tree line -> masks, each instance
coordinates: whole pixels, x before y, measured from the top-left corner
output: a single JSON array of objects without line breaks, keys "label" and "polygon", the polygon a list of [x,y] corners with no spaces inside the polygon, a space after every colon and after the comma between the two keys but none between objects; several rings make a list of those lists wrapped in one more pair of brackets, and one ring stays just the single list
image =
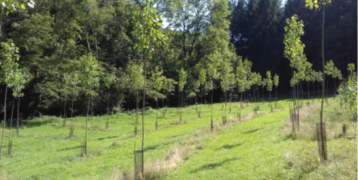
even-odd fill
[{"label": "tree line", "polygon": [[[150,107],[183,106],[196,103],[225,102],[248,99],[252,101],[270,100],[274,79],[277,78],[276,93],[291,91],[290,82],[294,72],[285,56],[284,45],[286,19],[295,15],[305,23],[302,41],[305,45],[304,52],[307,57],[306,66],[311,66],[312,72],[303,72],[310,74],[305,82],[300,84],[300,91],[312,88],[318,89],[322,70],[320,59],[320,31],[317,27],[321,21],[320,10],[314,11],[305,8],[305,2],[297,0],[288,0],[284,7],[279,0],[264,0],[232,1],[218,0],[154,1],[150,3],[153,10],[153,19],[149,21],[143,14],[148,5],[147,1],[101,0],[81,0],[33,1],[34,7],[21,0],[12,2],[28,8],[8,6],[3,7],[1,29],[1,44],[9,43],[18,48],[15,53],[18,58],[17,65],[26,78],[22,91],[20,113],[25,118],[48,114],[66,117],[89,114],[103,114],[125,110],[136,109],[137,115],[140,107]],[[332,75],[339,77],[338,69],[342,70],[343,78],[347,75],[346,64],[356,60],[356,5],[356,1],[333,0],[326,8],[326,58],[331,59],[337,69],[332,70]],[[11,106],[16,101],[20,101],[20,97],[10,96],[5,100],[4,106]],[[328,87],[338,86],[338,80],[328,78]],[[5,96],[7,83],[3,81],[0,95]],[[11,116],[11,108],[7,108],[6,120]],[[9,52],[2,46],[3,56]],[[8,88],[9,94],[16,90]]]}]

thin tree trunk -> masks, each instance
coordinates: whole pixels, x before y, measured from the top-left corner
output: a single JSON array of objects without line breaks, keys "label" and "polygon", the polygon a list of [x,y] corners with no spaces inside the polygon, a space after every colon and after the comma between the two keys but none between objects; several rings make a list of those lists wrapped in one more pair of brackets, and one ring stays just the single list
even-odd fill
[{"label": "thin tree trunk", "polygon": [[73,97],[71,100],[71,119],[73,116],[73,109],[74,111],[73,106]]},{"label": "thin tree trunk", "polygon": [[314,96],[315,88],[314,90],[315,82],[313,82],[313,96],[312,94],[313,98],[314,99],[312,99],[314,103],[315,94]]},{"label": "thin tree trunk", "polygon": [[307,90],[308,94],[308,99],[310,99],[309,86],[309,80],[308,82],[308,90],[307,88],[308,92]]},{"label": "thin tree trunk", "polygon": [[12,126],[13,116],[14,106],[15,102],[13,100],[12,107],[11,115],[10,124],[10,131],[9,135],[8,150],[8,154],[12,155],[11,154],[12,146]]},{"label": "thin tree trunk", "polygon": [[293,107],[293,113],[292,126],[293,130],[292,128],[293,133],[295,132],[295,128],[294,128],[296,117],[296,89],[294,84],[292,87],[292,90],[293,94],[292,92],[293,97],[292,95]]},{"label": "thin tree trunk", "polygon": [[227,98],[228,94],[226,90],[225,92],[225,106],[227,106]]},{"label": "thin tree trunk", "polygon": [[89,93],[88,97],[87,110],[86,126],[85,139],[85,154],[87,157],[87,147],[88,133],[88,127],[89,113],[89,108],[91,99],[91,95]]},{"label": "thin tree trunk", "polygon": [[94,112],[93,107],[93,98],[91,95],[91,121],[93,121]]},{"label": "thin tree trunk", "polygon": [[[299,112],[300,107],[299,98],[297,102],[298,102],[297,116],[297,120],[298,124],[297,122],[298,126],[297,128],[299,132],[300,128],[300,125]],[[297,89],[299,86],[299,84],[297,84]]]},{"label": "thin tree trunk", "polygon": [[263,102],[265,102],[265,97],[264,94],[265,96],[264,91],[264,86],[263,88]]},{"label": "thin tree trunk", "polygon": [[136,137],[137,135],[137,131],[138,117],[138,110],[139,106],[138,108],[139,104],[138,106],[139,98],[139,93],[137,89],[136,98],[136,114],[135,129],[135,133],[134,131]]},{"label": "thin tree trunk", "polygon": [[182,98],[183,100],[183,95],[181,91],[180,93],[180,109],[179,107],[180,115],[180,121],[182,121],[182,112],[183,102]]},{"label": "thin tree trunk", "polygon": [[179,103],[179,109],[180,123],[182,120],[182,92],[179,92],[179,98],[180,96]]},{"label": "thin tree trunk", "polygon": [[258,102],[260,102],[259,93],[259,85],[258,88]]},{"label": "thin tree trunk", "polygon": [[255,87],[253,87],[254,99],[254,103],[255,101],[256,105],[258,105],[257,102],[255,92]]},{"label": "thin tree trunk", "polygon": [[2,137],[0,151],[0,173],[1,171],[2,154],[3,146],[4,136],[6,124],[6,108],[7,92],[8,86],[6,85],[4,105],[4,119],[3,123],[5,124],[3,126]]},{"label": "thin tree trunk", "polygon": [[108,118],[109,112],[109,104],[111,92],[110,93],[110,88],[109,86],[109,91],[107,103],[107,116],[106,120],[107,118],[106,125],[106,129],[108,129],[109,125],[109,116]]},{"label": "thin tree trunk", "polygon": [[180,96],[179,85],[178,88],[178,110],[180,107]]},{"label": "thin tree trunk", "polygon": [[277,95],[277,85],[276,87],[276,95],[275,108],[277,108],[277,100],[278,102]]},{"label": "thin tree trunk", "polygon": [[269,95],[270,103],[270,105],[272,100],[271,99],[271,91],[269,91]]},{"label": "thin tree trunk", "polygon": [[325,93],[324,95],[325,83],[325,73],[324,69],[325,67],[324,50],[324,33],[325,15],[325,5],[323,5],[322,18],[322,35],[321,40],[322,50],[322,59],[323,75],[322,92],[321,110],[320,122],[321,130],[321,139],[322,137],[321,143],[323,154],[323,161],[325,161],[327,157],[326,156],[325,152],[326,152],[324,145],[323,135],[323,113],[324,103],[324,99]]},{"label": "thin tree trunk", "polygon": [[63,127],[67,126],[66,125],[66,94],[65,92],[64,101],[64,118],[63,116],[64,120],[63,123]]},{"label": "thin tree trunk", "polygon": [[19,136],[19,118],[20,120],[19,115],[20,101],[20,96],[18,99],[17,108],[17,136]]},{"label": "thin tree trunk", "polygon": [[211,90],[212,94],[211,92],[211,130],[212,132],[214,128],[213,123],[213,87]]},{"label": "thin tree trunk", "polygon": [[[143,83],[143,101],[142,114],[143,112],[142,117],[142,165],[141,163],[142,167],[142,175],[144,175],[144,138],[145,138],[144,134],[145,134],[144,132],[145,128],[144,128],[145,112],[145,98],[146,94],[145,89],[145,80]],[[144,77],[145,79],[146,71],[146,58],[144,61]]]},{"label": "thin tree trunk", "polygon": [[156,104],[157,108],[156,106],[157,111],[156,116],[156,121],[155,128],[157,131],[158,127],[158,120],[157,122],[158,116],[158,110],[159,112],[158,104],[158,100],[156,100]]},{"label": "thin tree trunk", "polygon": [[227,120],[226,118],[227,114],[227,98],[228,94],[226,90],[225,95],[225,125]]},{"label": "thin tree trunk", "polygon": [[109,113],[109,103],[111,94],[110,89],[109,87],[109,92],[107,104],[107,116]]},{"label": "thin tree trunk", "polygon": [[204,93],[203,89],[203,85],[202,87],[201,90],[202,88],[201,98],[201,102],[203,105],[203,98],[202,98]]},{"label": "thin tree trunk", "polygon": [[327,98],[328,94],[328,77],[330,76],[327,76],[325,80],[325,84],[326,82],[325,87],[325,100]]},{"label": "thin tree trunk", "polygon": [[325,87],[326,90],[326,94],[325,92],[326,97],[325,98],[327,103],[328,93],[328,77],[327,75],[326,84],[326,89]]}]

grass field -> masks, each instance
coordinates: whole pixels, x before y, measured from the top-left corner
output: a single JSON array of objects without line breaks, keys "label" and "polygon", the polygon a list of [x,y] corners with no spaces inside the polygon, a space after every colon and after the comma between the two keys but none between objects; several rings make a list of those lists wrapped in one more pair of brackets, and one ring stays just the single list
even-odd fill
[{"label": "grass field", "polygon": [[[147,110],[145,118],[145,165],[148,179],[319,179],[351,179],[357,177],[357,138],[347,139],[346,136],[352,137],[357,136],[357,126],[356,121],[352,122],[339,107],[336,101],[331,98],[324,112],[327,121],[328,153],[328,161],[320,165],[318,161],[317,141],[314,140],[312,127],[318,120],[318,105],[312,105],[302,110],[303,116],[301,131],[294,135],[290,134],[288,109],[290,100],[283,100],[278,102],[278,107],[271,113],[268,103],[260,104],[259,116],[253,116],[254,103],[240,110],[240,103],[228,103],[232,110],[231,114],[227,114],[228,122],[226,126],[221,125],[222,119],[222,104],[213,104],[213,110],[215,132],[210,132],[210,107],[206,105],[197,105],[201,112],[201,119],[196,113],[195,106],[190,106],[183,109],[183,123],[179,124],[178,108],[169,108],[163,119],[163,109],[159,110],[159,129],[155,132],[155,124],[156,110]],[[85,117],[68,119],[68,125],[72,124],[75,128],[73,137],[69,137],[70,131],[69,127],[62,128],[62,119],[54,117],[45,116],[25,123],[20,130],[20,136],[16,137],[16,131],[12,131],[13,135],[13,148],[12,155],[7,155],[7,143],[9,131],[7,128],[5,137],[1,179],[114,179],[133,176],[134,153],[134,141],[137,145],[138,150],[141,146],[141,134],[133,138],[135,114],[129,112],[108,116],[95,117],[89,121],[88,153],[87,157],[81,156],[80,141],[84,141],[85,129]],[[344,123],[349,127],[346,134],[341,134],[341,128]],[[237,116],[238,109],[243,114],[240,122]],[[110,122],[109,129],[105,129],[107,118]],[[140,133],[142,124],[138,125]]]}]

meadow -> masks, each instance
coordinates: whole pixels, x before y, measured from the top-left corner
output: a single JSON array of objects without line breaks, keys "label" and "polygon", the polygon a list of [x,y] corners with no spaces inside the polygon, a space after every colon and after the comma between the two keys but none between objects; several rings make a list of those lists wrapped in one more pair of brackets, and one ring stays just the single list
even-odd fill
[{"label": "meadow", "polygon": [[[289,107],[292,102],[288,100],[279,100],[272,113],[268,103],[258,103],[260,107],[256,115],[253,110],[257,103],[246,104],[240,109],[240,103],[234,102],[227,104],[227,125],[222,124],[222,110],[223,104],[213,104],[214,131],[210,132],[211,107],[207,105],[194,105],[183,108],[183,116],[181,124],[179,120],[179,112],[177,108],[159,109],[158,130],[155,130],[155,121],[157,110],[146,110],[145,115],[145,143],[144,147],[145,179],[352,179],[357,177],[357,126],[356,121],[346,109],[339,106],[338,99],[330,98],[324,112],[324,119],[327,125],[327,131],[328,161],[320,163],[315,136],[315,123],[319,121],[319,111],[320,105],[318,101],[305,105],[311,100],[304,100],[304,104],[301,110],[301,127],[299,132],[292,134],[289,118]],[[85,117],[78,117],[67,119],[67,127],[62,127],[63,119],[46,115],[23,123],[20,130],[20,135],[16,137],[16,131],[12,130],[13,138],[12,155],[7,154],[7,142],[10,131],[6,128],[1,179],[133,179],[134,153],[134,143],[139,151],[141,147],[141,123],[138,127],[139,133],[135,138],[134,133],[135,111],[129,111],[113,115],[93,117],[89,122],[88,145],[88,156],[81,154],[81,143],[83,144],[85,132]],[[70,138],[70,127],[74,128],[73,136]],[[343,123],[347,128],[346,133],[342,132]],[[202,111],[199,118],[196,109]],[[106,130],[107,119],[110,123]],[[241,118],[237,117],[241,111]]]}]

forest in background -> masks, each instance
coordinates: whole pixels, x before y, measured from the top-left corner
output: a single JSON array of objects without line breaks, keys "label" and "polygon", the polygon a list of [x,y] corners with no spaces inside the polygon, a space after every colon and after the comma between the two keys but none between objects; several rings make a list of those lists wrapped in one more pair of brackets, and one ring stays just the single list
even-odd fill
[{"label": "forest in background", "polygon": [[[146,5],[141,1],[109,0],[35,0],[35,7],[18,10],[1,18],[1,41],[5,42],[10,38],[19,49],[19,67],[28,72],[27,83],[23,91],[24,95],[21,99],[20,111],[25,118],[46,114],[60,116],[65,110],[67,115],[85,115],[87,104],[87,94],[93,94],[93,106],[94,114],[104,114],[110,111],[133,110],[136,106],[136,94],[141,88],[137,82],[145,81],[148,92],[147,105],[154,107],[156,99],[160,99],[159,105],[177,106],[211,101],[209,94],[214,96],[214,102],[221,102],[223,87],[229,92],[229,99],[238,101],[239,93],[238,86],[235,82],[236,70],[240,63],[246,59],[252,62],[252,71],[265,76],[267,71],[280,76],[279,93],[290,93],[290,80],[292,73],[289,60],[284,57],[284,39],[286,20],[296,14],[304,24],[304,34],[301,41],[306,45],[304,51],[314,70],[321,71],[321,11],[312,11],[305,7],[305,0],[289,0],[282,6],[280,0],[242,0],[236,1],[214,0],[161,0],[153,2],[157,9],[156,14],[164,16],[165,23],[158,22],[167,42],[158,45],[148,57],[148,62],[146,78],[141,77],[144,56],[135,50],[136,34],[135,14],[141,11]],[[337,68],[342,72],[343,78],[347,77],[347,63],[357,63],[357,0],[334,0],[326,8],[325,43],[326,61],[332,60]],[[74,84],[75,74],[81,67],[81,62],[90,52],[99,63],[99,86],[92,89],[84,88],[80,82]],[[181,82],[179,76],[182,72],[185,76],[185,87],[177,89],[177,82]],[[155,80],[157,76],[165,77],[157,89]],[[333,89],[335,79],[328,78],[328,87]],[[7,100],[9,108],[15,101],[10,95]],[[5,85],[1,85],[0,94],[3,98],[5,91]],[[63,110],[64,100],[68,102],[67,109]],[[214,78],[203,78],[203,73],[207,75]],[[303,89],[306,89],[306,84],[302,83]],[[218,62],[212,67],[213,61]],[[73,109],[70,107],[73,100]]]}]

